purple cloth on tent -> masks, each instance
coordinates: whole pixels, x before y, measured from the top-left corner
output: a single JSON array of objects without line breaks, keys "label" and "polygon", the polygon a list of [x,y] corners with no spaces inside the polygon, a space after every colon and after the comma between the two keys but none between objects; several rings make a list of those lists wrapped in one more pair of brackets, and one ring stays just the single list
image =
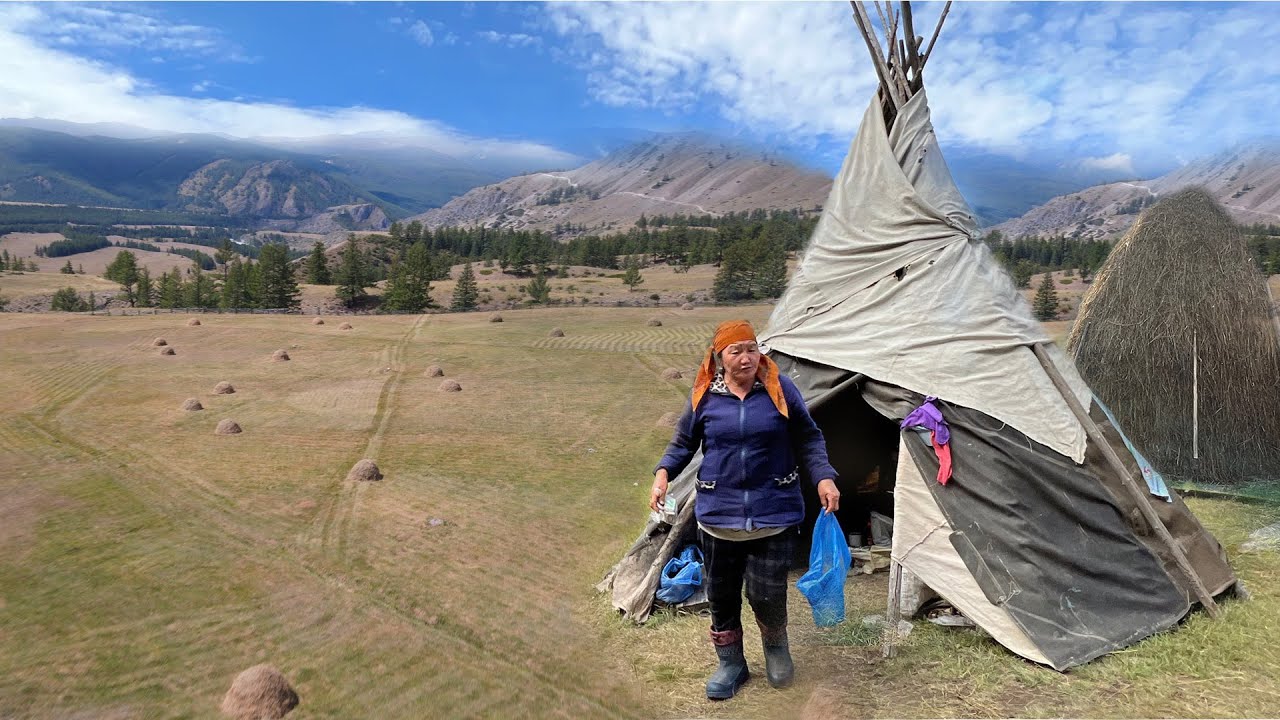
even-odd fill
[{"label": "purple cloth on tent", "polygon": [[901,422],[900,427],[904,429],[917,426],[923,426],[934,434],[934,440],[937,445],[945,445],[949,443],[950,434],[949,428],[940,411],[932,402],[938,399],[934,396],[928,396],[922,404],[914,410]]}]

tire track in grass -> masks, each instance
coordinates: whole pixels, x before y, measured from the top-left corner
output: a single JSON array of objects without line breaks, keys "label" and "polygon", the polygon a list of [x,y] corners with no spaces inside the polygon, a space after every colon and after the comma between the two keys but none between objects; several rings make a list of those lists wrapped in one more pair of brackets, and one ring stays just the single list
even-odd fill
[{"label": "tire track in grass", "polygon": [[[320,551],[323,555],[344,564],[348,554],[348,547],[360,494],[364,491],[363,483],[348,483],[342,478],[335,494],[327,504],[324,512],[320,514],[307,539],[309,543],[316,544],[317,538]],[[405,375],[405,365],[408,346],[417,338],[427,319],[428,315],[420,315],[391,349],[389,367],[391,368],[380,392],[373,420],[374,430],[360,458],[376,459],[389,423],[396,395]]]}]

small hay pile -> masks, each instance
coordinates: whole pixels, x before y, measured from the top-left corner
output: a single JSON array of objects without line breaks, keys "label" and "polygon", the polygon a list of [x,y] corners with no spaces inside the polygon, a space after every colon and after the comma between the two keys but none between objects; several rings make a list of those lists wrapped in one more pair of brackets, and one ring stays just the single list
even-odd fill
[{"label": "small hay pile", "polygon": [[657,318],[652,318],[648,320],[647,325],[651,327],[661,327],[663,324],[661,319]]},{"label": "small hay pile", "polygon": [[551,330],[548,337],[564,337],[565,335],[564,331],[561,328],[557,327]]},{"label": "small hay pile", "polygon": [[686,303],[681,306],[681,310],[687,311],[694,310],[696,306],[692,303]]},{"label": "small hay pile", "polygon": [[1280,453],[1275,450],[1280,431],[1280,349],[1263,278],[1250,259],[1243,233],[1211,196],[1192,188],[1163,200],[1146,210],[1113,251],[1085,296],[1068,344],[1080,373],[1116,417],[1122,429],[1158,470],[1177,479],[1236,486],[1260,480],[1280,480]]},{"label": "small hay pile", "polygon": [[162,347],[168,345],[166,339],[159,337],[153,341],[152,345],[156,347]]},{"label": "small hay pile", "polygon": [[240,434],[242,431],[241,427],[234,420],[228,419],[222,419],[215,428],[215,434],[220,435]]},{"label": "small hay pile", "polygon": [[282,362],[292,360],[286,350],[282,349],[278,349],[273,353],[271,358],[273,362]]},{"label": "small hay pile", "polygon": [[424,375],[427,377],[444,377],[444,370],[438,365],[430,365],[425,371]]},{"label": "small hay pile", "polygon": [[315,325],[324,325],[325,321],[321,318],[317,317],[312,320],[312,324]]},{"label": "small hay pile", "polygon": [[213,388],[213,394],[220,395],[236,393],[236,391],[232,384],[226,381],[221,381]]},{"label": "small hay pile", "polygon": [[187,398],[182,405],[182,409],[186,411],[199,411],[204,409],[202,405],[197,398]]},{"label": "small hay pile", "polygon": [[192,318],[187,322],[187,326],[198,326],[202,325],[201,321],[197,318]]},{"label": "small hay pile", "polygon": [[280,671],[269,665],[260,664],[241,672],[233,681],[221,704],[222,712],[237,720],[277,720],[283,717],[298,705],[299,697]]},{"label": "small hay pile", "polygon": [[501,315],[495,313],[489,317],[489,323],[500,323],[504,322],[504,321]]},{"label": "small hay pile", "polygon": [[374,461],[370,459],[362,459],[353,466],[346,477],[346,481],[375,481],[383,479],[383,475]]},{"label": "small hay pile", "polygon": [[350,323],[344,322],[339,325],[339,330],[350,330],[354,328]]},{"label": "small hay pile", "polygon": [[168,356],[175,355],[176,353],[175,349],[171,346],[166,346],[160,349],[160,355],[164,355]]},{"label": "small hay pile", "polygon": [[680,419],[681,414],[676,412],[668,412],[663,414],[657,422],[655,427],[664,428],[675,428]]},{"label": "small hay pile", "polygon": [[680,370],[673,368],[668,368],[662,371],[661,376],[661,380],[678,380],[682,378],[683,374]]},{"label": "small hay pile", "polygon": [[451,380],[445,380],[439,385],[439,390],[445,392],[459,392],[462,390],[462,386],[457,381]]}]

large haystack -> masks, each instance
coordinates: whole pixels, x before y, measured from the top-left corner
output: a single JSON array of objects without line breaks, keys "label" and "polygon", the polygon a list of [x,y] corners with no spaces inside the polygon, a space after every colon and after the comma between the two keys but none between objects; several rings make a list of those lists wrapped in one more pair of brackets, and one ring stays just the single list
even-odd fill
[{"label": "large haystack", "polygon": [[370,459],[362,459],[353,466],[346,477],[346,481],[375,481],[380,480],[384,477],[375,462]]},{"label": "large haystack", "polygon": [[182,409],[188,411],[199,411],[204,409],[202,405],[197,398],[187,398],[182,405]]},{"label": "large haystack", "polygon": [[425,370],[424,375],[427,377],[443,377],[445,373],[440,365],[431,365]]},{"label": "large haystack", "polygon": [[233,419],[222,419],[215,428],[215,434],[220,435],[240,434],[242,431],[241,427]]},{"label": "large haystack", "polygon": [[665,428],[672,428],[676,427],[680,420],[681,414],[677,412],[667,412],[662,415],[656,423],[656,427]]},{"label": "large haystack", "polygon": [[269,665],[260,664],[241,672],[234,680],[222,702],[221,711],[237,720],[277,720],[283,717],[298,705],[299,697],[280,671]]},{"label": "large haystack", "polygon": [[232,384],[226,381],[221,381],[214,386],[213,394],[219,395],[236,393],[236,391]]},{"label": "large haystack", "polygon": [[152,345],[156,347],[162,347],[168,345],[167,340],[161,337],[156,337],[153,342]]},{"label": "large haystack", "polygon": [[439,390],[445,392],[459,392],[462,390],[462,386],[457,381],[451,380],[445,380],[439,385]]},{"label": "large haystack", "polygon": [[661,379],[669,381],[682,379],[683,373],[679,370],[675,368],[665,368],[660,375]]},{"label": "large haystack", "polygon": [[344,322],[339,325],[339,330],[351,330],[353,326],[350,323]]},{"label": "large haystack", "polygon": [[279,362],[292,360],[286,350],[282,349],[279,349],[273,353],[271,358],[273,362]]},{"label": "large haystack", "polygon": [[647,325],[651,327],[661,327],[663,324],[661,319],[657,318],[652,318],[648,320]]},{"label": "large haystack", "polygon": [[500,314],[494,313],[489,318],[489,323],[500,323],[505,322]]},{"label": "large haystack", "polygon": [[312,321],[313,326],[314,325],[324,325],[325,321],[321,318],[319,317],[315,317]]},{"label": "large haystack", "polygon": [[550,330],[549,337],[557,338],[558,337],[564,337],[565,335],[564,331],[561,328],[557,327]]},{"label": "large haystack", "polygon": [[1068,345],[1079,370],[1134,443],[1160,471],[1179,479],[1233,485],[1280,478],[1280,452],[1274,451],[1280,432],[1280,349],[1264,279],[1250,260],[1242,231],[1207,193],[1193,188],[1163,200],[1146,210],[1112,252],[1084,299]]},{"label": "large haystack", "polygon": [[199,326],[203,323],[197,318],[191,318],[187,323],[188,326]]},{"label": "large haystack", "polygon": [[171,346],[166,346],[161,348],[160,353],[161,355],[165,355],[167,356],[176,354],[175,349]]},{"label": "large haystack", "polygon": [[681,308],[684,311],[690,311],[695,309],[695,305],[690,302],[682,305]]}]

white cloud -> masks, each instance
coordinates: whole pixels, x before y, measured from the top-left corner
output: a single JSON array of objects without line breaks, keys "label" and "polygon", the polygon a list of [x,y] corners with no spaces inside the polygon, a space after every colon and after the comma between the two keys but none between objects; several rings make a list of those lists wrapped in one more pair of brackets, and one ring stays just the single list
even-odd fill
[{"label": "white cloud", "polygon": [[430,28],[425,22],[418,20],[408,27],[408,31],[411,37],[419,44],[425,47],[430,47],[434,42],[434,36]]},{"label": "white cloud", "polygon": [[[61,47],[51,47],[25,31],[31,24],[42,22],[45,6],[0,5],[0,116],[14,118],[46,118],[85,123],[118,123],[168,132],[218,133],[247,138],[320,138],[349,135],[388,139],[458,157],[502,159],[549,166],[565,166],[574,160],[573,156],[539,143],[471,137],[436,121],[419,118],[398,111],[361,107],[298,107],[276,102],[252,102],[237,98],[229,100],[180,96],[162,91],[124,69],[76,55]],[[197,83],[194,92],[213,86],[208,83]]]},{"label": "white cloud", "polygon": [[476,35],[482,39],[492,43],[501,44],[514,48],[517,47],[540,47],[543,40],[539,37],[523,33],[502,33],[492,30],[478,31]]},{"label": "white cloud", "polygon": [[[955,3],[925,73],[936,127],[945,143],[1013,154],[1065,148],[1084,156],[1167,157],[1172,147],[1199,153],[1265,133],[1280,111],[1280,4]],[[794,141],[851,136],[877,84],[870,60],[845,3],[556,3],[546,6],[548,25],[568,43],[570,60],[586,73],[588,90],[597,101],[610,106],[653,108],[679,114],[706,107],[758,136],[783,135]],[[940,3],[916,3],[916,34],[931,35]]]},{"label": "white cloud", "polygon": [[[90,47],[111,49],[144,48],[152,52],[191,56],[217,56],[222,59],[241,62],[253,62],[237,47],[228,41],[215,29],[194,24],[170,22],[160,17],[98,5],[80,5],[68,3],[41,4],[37,13],[30,14],[21,6],[10,8],[10,18],[23,23],[25,18],[38,17],[38,21],[26,22],[23,31],[50,44],[69,48]],[[153,60],[164,60],[158,54]]]},{"label": "white cloud", "polygon": [[204,93],[214,84],[210,81],[206,80],[192,84],[191,91],[197,93]]},{"label": "white cloud", "polygon": [[1126,153],[1116,153],[1103,157],[1086,157],[1079,163],[1084,170],[1111,171],[1131,175],[1136,175],[1131,156]]}]

